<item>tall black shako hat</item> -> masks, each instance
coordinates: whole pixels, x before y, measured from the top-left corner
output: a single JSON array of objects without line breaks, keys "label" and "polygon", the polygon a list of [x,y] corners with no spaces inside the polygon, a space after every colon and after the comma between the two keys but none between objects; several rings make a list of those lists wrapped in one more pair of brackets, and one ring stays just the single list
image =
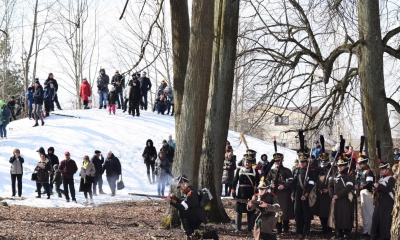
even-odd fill
[{"label": "tall black shako hat", "polygon": [[250,162],[251,163],[255,163],[256,159],[254,154],[244,154],[243,157],[244,161]]},{"label": "tall black shako hat", "polygon": [[358,156],[358,164],[368,164],[369,159],[368,156],[364,155],[362,155],[362,151],[364,146],[365,141],[365,137],[363,136],[361,136],[360,146],[360,150]]},{"label": "tall black shako hat", "polygon": [[308,162],[309,155],[306,151],[305,148],[305,144],[303,131],[300,130],[299,133],[299,138],[300,148],[297,152],[298,156],[300,162]]},{"label": "tall black shako hat", "polygon": [[324,137],[323,135],[320,135],[320,141],[319,141],[321,145],[321,149],[322,151],[320,155],[317,157],[323,162],[328,162],[329,160],[329,153],[328,155],[325,151],[325,149],[324,142],[325,144]]},{"label": "tall black shako hat", "polygon": [[273,155],[273,159],[275,162],[279,161],[283,161],[284,159],[284,155],[282,153],[278,153],[277,150],[277,143],[276,138],[274,135],[273,140],[275,153]]},{"label": "tall black shako hat", "polygon": [[183,175],[179,176],[174,179],[177,183],[177,187],[178,189],[181,184],[187,182],[185,183],[189,183],[189,181],[187,177],[185,176],[187,175]]}]

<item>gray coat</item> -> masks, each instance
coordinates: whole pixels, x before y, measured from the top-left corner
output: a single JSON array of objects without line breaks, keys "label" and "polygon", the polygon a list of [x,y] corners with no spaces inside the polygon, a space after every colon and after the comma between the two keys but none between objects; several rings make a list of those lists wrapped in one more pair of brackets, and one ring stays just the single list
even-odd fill
[{"label": "gray coat", "polygon": [[234,154],[231,159],[225,158],[223,168],[222,184],[231,184],[232,186],[233,182],[234,175],[236,168],[236,157]]},{"label": "gray coat", "polygon": [[14,156],[12,156],[9,161],[11,164],[10,174],[23,174],[23,169],[22,164],[24,163],[24,159],[20,156],[21,157],[17,158]]},{"label": "gray coat", "polygon": [[156,161],[155,172],[156,177],[157,175],[158,182],[162,183],[166,183],[168,178],[169,169],[170,165],[169,160],[165,157],[161,158],[163,159],[158,158]]}]

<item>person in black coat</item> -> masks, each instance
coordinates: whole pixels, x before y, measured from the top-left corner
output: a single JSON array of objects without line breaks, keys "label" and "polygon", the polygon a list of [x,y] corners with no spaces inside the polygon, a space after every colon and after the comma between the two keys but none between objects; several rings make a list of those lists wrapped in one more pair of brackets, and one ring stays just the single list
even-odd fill
[{"label": "person in black coat", "polygon": [[[146,146],[143,152],[142,156],[146,165],[147,169],[147,176],[150,183],[155,183],[156,179],[155,178],[154,171],[154,167],[155,161],[157,158],[157,152],[154,146],[153,145],[153,141],[150,139],[149,138],[146,142]],[[150,178],[150,169],[151,167],[152,177],[153,178]]]},{"label": "person in black coat", "polygon": [[119,175],[121,175],[121,166],[120,162],[118,158],[114,156],[114,155],[110,150],[107,155],[107,159],[106,159],[102,169],[102,173],[106,172],[107,180],[109,184],[111,191],[111,196],[115,196],[116,192],[116,182],[119,178]]},{"label": "person in black coat", "polygon": [[[52,169],[54,169],[55,164],[56,165],[59,165],[59,161],[58,156],[57,157],[54,153],[54,149],[53,147],[49,147],[47,153],[48,151],[48,156],[47,154],[49,161],[50,159]],[[54,174],[50,175],[50,189],[52,192],[53,188],[54,184],[53,185]]]},{"label": "person in black coat", "polygon": [[150,91],[152,86],[150,79],[146,77],[147,74],[144,70],[142,73],[142,77],[141,77],[138,79],[140,83],[141,94],[141,98],[139,98],[144,100],[140,101],[141,109],[147,110],[148,103],[147,98],[148,91]]},{"label": "person in black coat", "polygon": [[49,177],[52,173],[51,164],[46,158],[45,155],[41,154],[39,163],[36,165],[35,170],[37,173],[36,183],[38,195],[36,198],[41,198],[41,193],[40,189],[42,185],[43,185],[47,194],[47,199],[50,199],[49,181]]},{"label": "person in black coat", "polygon": [[98,185],[99,190],[99,194],[105,194],[102,189],[103,181],[102,176],[103,168],[102,166],[104,162],[104,158],[103,156],[99,150],[95,150],[95,154],[91,159],[91,161],[95,167],[96,173],[93,180],[93,195],[96,196],[97,196],[96,191],[96,186]]},{"label": "person in black coat", "polygon": [[34,105],[35,103],[33,114],[34,112],[34,117],[36,122],[34,126],[33,127],[39,126],[38,121],[40,119],[43,127],[44,123],[40,110],[42,109],[42,108],[44,96],[43,92],[43,88],[40,84],[39,80],[37,79],[35,82],[35,90],[33,95],[34,99]]},{"label": "person in black coat", "polygon": [[181,190],[182,194],[181,201],[172,193],[170,196],[163,198],[170,203],[170,205],[177,209],[179,218],[180,218],[185,235],[189,238],[186,239],[218,239],[218,235],[216,231],[212,231],[198,232],[194,231],[200,227],[201,223],[205,224],[207,223],[206,214],[204,209],[201,205],[199,194],[199,191],[189,184],[188,178],[184,175],[175,178],[178,185],[177,188]]},{"label": "person in black coat", "polygon": [[52,100],[53,100],[55,95],[55,91],[54,88],[48,87],[48,85],[45,81],[44,86],[44,90],[43,94],[44,98],[44,103],[45,107],[46,117],[48,117],[50,112],[52,108]]},{"label": "person in black coat", "polygon": [[130,107],[132,112],[132,116],[135,116],[135,112],[136,112],[136,116],[140,117],[139,107],[141,96],[140,82],[137,79],[133,81],[132,86],[130,93],[129,99]]},{"label": "person in black coat", "polygon": [[123,88],[125,85],[125,83],[124,76],[120,75],[119,70],[117,70],[116,69],[115,74],[112,78],[111,84],[114,86],[116,91],[118,95],[117,104],[118,102],[118,109],[124,108]]},{"label": "person in black coat", "polygon": [[[54,77],[53,73],[49,73],[48,78],[46,81],[48,84],[48,88],[50,88],[50,84],[52,83],[53,84],[55,93],[54,92],[54,97],[53,99],[56,104],[58,109],[61,110],[62,110],[60,104],[58,100],[57,91],[58,93],[58,84],[56,79],[54,79]],[[52,104],[52,108],[51,111],[54,111],[54,104]]]}]

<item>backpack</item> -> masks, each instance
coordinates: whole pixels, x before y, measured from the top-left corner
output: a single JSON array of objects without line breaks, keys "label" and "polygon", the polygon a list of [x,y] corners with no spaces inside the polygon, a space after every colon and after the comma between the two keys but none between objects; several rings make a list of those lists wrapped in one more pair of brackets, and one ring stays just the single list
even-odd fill
[{"label": "backpack", "polygon": [[208,205],[208,204],[213,198],[212,194],[211,193],[207,188],[203,188],[202,190],[198,190],[199,199],[200,207],[204,208],[204,207]]}]

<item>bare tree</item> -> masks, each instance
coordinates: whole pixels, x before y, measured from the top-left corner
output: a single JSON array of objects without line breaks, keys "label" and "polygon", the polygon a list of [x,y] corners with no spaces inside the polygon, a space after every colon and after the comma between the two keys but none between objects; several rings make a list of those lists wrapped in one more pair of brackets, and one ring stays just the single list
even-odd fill
[{"label": "bare tree", "polygon": [[[58,1],[59,10],[62,14],[58,16],[59,27],[54,29],[58,34],[57,45],[52,50],[57,58],[60,66],[63,71],[67,76],[69,80],[66,81],[68,88],[63,87],[74,96],[74,108],[81,108],[82,104],[80,98],[79,93],[81,81],[83,77],[83,72],[92,65],[91,62],[95,50],[95,46],[98,35],[95,28],[94,29],[88,21],[89,13],[93,9],[97,9],[98,2],[93,0],[71,0],[67,1]],[[97,27],[97,20],[94,26]],[[93,13],[97,14],[97,10]],[[69,91],[73,88],[73,92]]]},{"label": "bare tree", "polygon": [[239,0],[232,1],[224,0],[220,0],[215,3],[214,31],[215,35],[213,50],[213,55],[211,79],[207,108],[206,121],[205,125],[199,177],[199,184],[201,188],[207,187],[215,197],[212,200],[209,207],[210,213],[210,221],[217,222],[229,222],[230,220],[223,207],[220,196],[221,191],[222,166],[223,166],[226,141],[228,133],[231,108],[231,104],[234,80],[234,69],[236,57],[236,48],[238,31],[239,9]]}]

